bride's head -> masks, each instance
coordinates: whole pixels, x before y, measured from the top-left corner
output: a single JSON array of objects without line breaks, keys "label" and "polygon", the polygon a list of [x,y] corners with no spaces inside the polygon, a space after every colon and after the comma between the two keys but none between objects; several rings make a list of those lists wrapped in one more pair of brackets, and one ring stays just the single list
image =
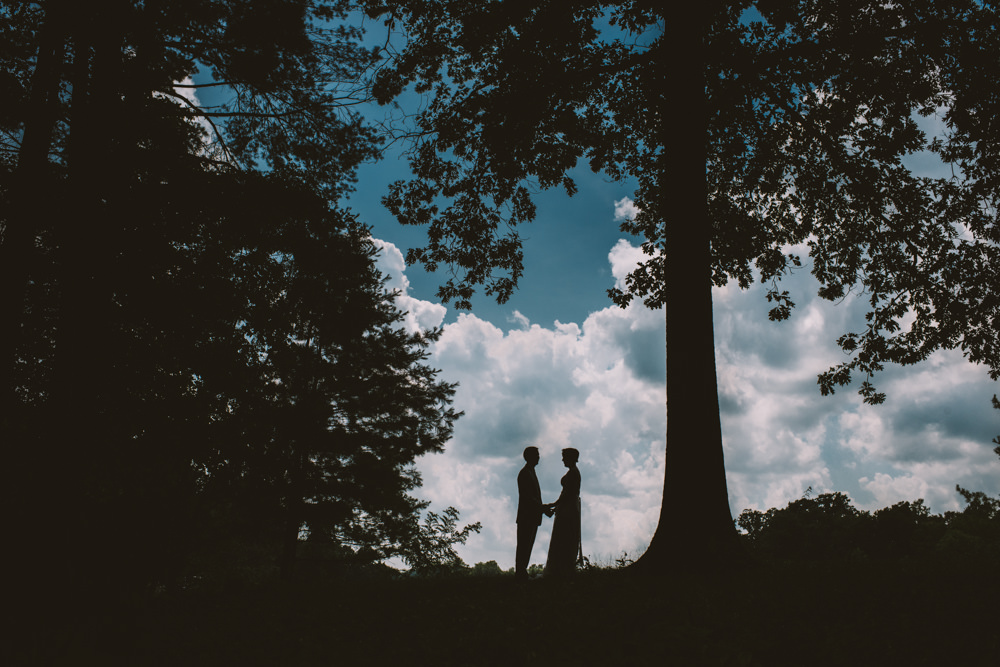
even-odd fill
[{"label": "bride's head", "polygon": [[579,459],[579,451],[574,448],[564,448],[562,451],[562,459],[565,466],[570,467],[575,466]]}]

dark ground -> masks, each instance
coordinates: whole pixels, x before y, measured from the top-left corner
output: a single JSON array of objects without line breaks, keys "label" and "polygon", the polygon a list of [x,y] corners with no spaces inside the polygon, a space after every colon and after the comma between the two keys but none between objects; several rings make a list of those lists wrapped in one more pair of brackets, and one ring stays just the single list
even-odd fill
[{"label": "dark ground", "polygon": [[368,579],[338,583],[205,586],[118,605],[106,612],[79,600],[54,605],[48,618],[14,639],[12,665],[310,665],[1000,665],[1000,574],[994,565],[939,567],[933,574],[920,567],[866,564],[752,568],[727,575],[637,579],[620,571],[593,571],[567,581],[533,580],[520,585],[510,575],[396,580]]}]

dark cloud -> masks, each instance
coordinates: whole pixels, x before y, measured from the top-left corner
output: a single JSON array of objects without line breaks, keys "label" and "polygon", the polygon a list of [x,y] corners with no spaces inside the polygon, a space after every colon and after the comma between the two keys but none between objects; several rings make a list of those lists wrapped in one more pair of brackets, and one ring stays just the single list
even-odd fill
[{"label": "dark cloud", "polygon": [[929,428],[939,431],[942,436],[958,438],[987,443],[996,435],[999,420],[994,418],[987,410],[990,405],[987,382],[946,390],[936,395],[932,403],[909,401],[894,412],[892,419],[895,430],[902,435],[920,434]]}]

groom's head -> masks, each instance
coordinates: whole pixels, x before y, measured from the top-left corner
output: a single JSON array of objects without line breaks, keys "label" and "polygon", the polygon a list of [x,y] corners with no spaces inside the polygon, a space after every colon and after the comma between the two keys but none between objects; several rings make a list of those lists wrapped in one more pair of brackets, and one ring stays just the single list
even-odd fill
[{"label": "groom's head", "polygon": [[524,460],[531,465],[535,465],[539,462],[540,456],[538,448],[534,446],[529,446],[524,449],[523,454]]}]

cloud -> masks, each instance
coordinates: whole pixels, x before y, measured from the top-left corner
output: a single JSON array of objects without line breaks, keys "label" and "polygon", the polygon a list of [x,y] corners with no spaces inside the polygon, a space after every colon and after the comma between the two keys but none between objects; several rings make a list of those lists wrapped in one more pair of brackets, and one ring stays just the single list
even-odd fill
[{"label": "cloud", "polygon": [[[468,563],[492,560],[511,568],[515,542],[516,477],[525,445],[538,445],[543,460],[537,469],[545,500],[554,500],[560,490],[559,449],[572,445],[581,451],[584,553],[605,559],[645,547],[657,523],[662,492],[666,417],[664,313],[633,302],[626,310],[612,306],[594,311],[579,324],[555,322],[544,327],[516,312],[503,328],[466,312],[445,326],[430,358],[444,380],[459,383],[454,407],[465,412],[445,452],[418,460],[425,484],[418,493],[438,509],[452,505],[461,510],[463,522],[481,521],[484,530],[458,551]],[[878,382],[890,397],[884,406],[864,406],[851,387],[826,398],[819,394],[816,375],[845,358],[834,342],[840,334],[864,326],[864,299],[847,300],[837,305],[817,299],[812,276],[801,270],[783,284],[798,304],[790,321],[768,322],[764,287],[757,284],[745,292],[732,285],[714,289],[717,362],[728,485],[734,518],[745,508],[782,507],[812,487],[815,493],[843,491],[861,508],[871,510],[922,496],[935,513],[962,507],[954,485],[1000,494],[1000,460],[993,454],[990,439],[1000,431],[1000,414],[990,408],[989,397],[998,390],[981,368],[969,365],[956,352],[938,353],[917,368],[888,368]],[[392,244],[381,242],[380,267],[409,301],[409,326],[438,326],[444,319],[445,307],[411,297],[402,256]],[[607,255],[613,277],[620,282],[645,255],[625,240],[617,242]],[[552,524],[546,519],[540,530],[531,562],[543,563]]]},{"label": "cloud", "polygon": [[174,92],[188,101],[192,107],[197,107],[201,105],[197,94],[197,89],[193,87],[194,83],[193,79],[189,75],[179,82],[176,82]]},{"label": "cloud", "polygon": [[[187,102],[186,103],[174,96],[164,94],[158,91],[153,92],[154,97],[167,99],[176,104],[187,109],[194,109],[202,107],[192,78],[188,76],[180,81],[175,81],[174,93]],[[215,129],[209,119],[200,116],[189,119],[191,122],[199,126],[205,133],[210,145],[216,140]]]},{"label": "cloud", "polygon": [[405,312],[404,327],[411,333],[422,330],[430,330],[441,326],[448,309],[441,304],[429,302],[412,297],[409,293],[410,283],[405,274],[406,265],[401,251],[391,242],[372,238],[379,251],[375,261],[376,267],[387,279],[386,288],[398,292],[395,300],[398,307]]},{"label": "cloud", "polygon": [[509,322],[515,323],[518,327],[524,330],[528,329],[530,327],[530,323],[529,319],[520,312],[518,310],[514,310],[511,316],[507,318]]},{"label": "cloud", "polygon": [[[462,554],[467,561],[496,560],[506,567],[512,565],[515,540],[516,478],[524,446],[536,445],[543,459],[537,470],[545,500],[555,500],[560,490],[560,449],[571,446],[581,450],[584,514],[583,537],[585,553],[609,557],[644,546],[656,526],[662,489],[665,443],[664,316],[639,304],[623,310],[613,306],[594,312],[581,324],[555,322],[547,328],[531,323],[518,312],[506,331],[471,314],[461,314],[445,328],[433,352],[432,363],[442,370],[442,377],[459,383],[454,406],[465,412],[444,454],[427,456],[419,464],[425,482],[421,495],[435,506],[456,505],[462,512],[463,520],[483,522],[484,532],[472,539]],[[533,562],[543,562],[552,523],[546,520],[539,532]],[[627,271],[625,257],[631,253],[619,243],[608,257],[616,271]]]},{"label": "cloud", "polygon": [[626,220],[634,219],[640,210],[629,197],[625,197],[620,200],[614,202],[614,220],[620,222]]},{"label": "cloud", "polygon": [[636,267],[639,263],[648,259],[640,247],[636,247],[624,239],[619,239],[608,255],[612,273],[615,280],[615,287],[622,290],[627,290],[625,282],[626,278]]},{"label": "cloud", "polygon": [[911,501],[928,496],[929,486],[927,482],[912,475],[906,475],[894,478],[890,475],[882,473],[875,473],[873,479],[864,476],[859,480],[862,486],[876,498],[877,504],[883,507],[888,507],[900,501]]},{"label": "cloud", "polygon": [[821,396],[816,384],[817,374],[846,359],[834,341],[840,334],[864,329],[865,300],[857,297],[836,305],[817,298],[814,279],[801,271],[783,284],[799,305],[788,322],[768,323],[763,287],[757,284],[744,292],[731,285],[715,290],[715,325],[721,407],[731,505],[733,509],[780,507],[803,494],[810,485],[815,492],[845,491],[860,508],[871,511],[902,500],[925,499],[933,512],[961,509],[955,484],[995,494],[1000,490],[1000,462],[987,446],[999,422],[988,408],[997,384],[988,380],[983,369],[965,361],[957,351],[940,351],[916,367],[888,367],[875,381],[889,396],[884,406],[865,406],[850,386],[829,397]]}]

